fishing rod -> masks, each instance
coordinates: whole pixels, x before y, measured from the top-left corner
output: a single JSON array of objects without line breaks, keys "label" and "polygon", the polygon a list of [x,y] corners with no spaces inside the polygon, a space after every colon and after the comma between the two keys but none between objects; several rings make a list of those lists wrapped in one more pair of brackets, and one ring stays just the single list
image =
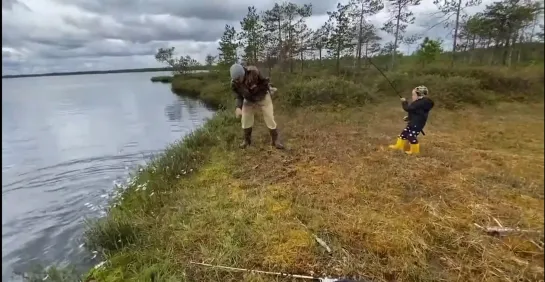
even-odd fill
[{"label": "fishing rod", "polygon": [[399,98],[403,98],[399,93],[392,82],[388,79],[388,78],[380,68],[374,64],[370,58],[366,56],[364,56],[368,61],[369,63],[375,67],[386,80],[390,85],[392,87],[396,94]]},{"label": "fishing rod", "polygon": [[[403,98],[399,93],[399,92],[395,87],[393,84],[379,67],[375,65],[369,57],[365,56],[364,56],[370,64],[374,66],[386,80],[390,85],[396,93],[399,98]],[[421,131],[423,135],[426,135],[424,131],[422,129]]]}]

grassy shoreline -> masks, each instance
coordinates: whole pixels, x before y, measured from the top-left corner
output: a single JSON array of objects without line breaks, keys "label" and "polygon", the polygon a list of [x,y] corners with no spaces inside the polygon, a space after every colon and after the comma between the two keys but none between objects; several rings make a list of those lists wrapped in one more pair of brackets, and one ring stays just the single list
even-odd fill
[{"label": "grassy shoreline", "polygon": [[[514,75],[498,71],[473,68],[469,70],[438,69],[418,72],[388,74],[400,89],[406,90],[415,84],[427,84],[438,106],[432,113],[426,136],[422,138],[422,156],[411,158],[386,149],[403,125],[399,101],[375,71],[368,71],[365,81],[314,72],[289,76],[273,74],[279,93],[274,99],[281,134],[288,146],[286,151],[271,149],[261,118],[257,117],[253,147],[243,151],[237,148],[240,136],[240,122],[233,117],[234,100],[227,83],[215,74],[178,77],[172,81],[172,92],[197,98],[219,111],[204,126],[174,144],[134,176],[134,180],[125,187],[104,218],[92,224],[86,233],[87,247],[99,251],[107,262],[87,274],[87,281],[287,281],[266,276],[232,273],[190,265],[190,261],[308,275],[365,278],[375,281],[439,280],[493,281],[499,277],[535,279],[543,276],[543,251],[534,245],[541,238],[518,236],[492,237],[475,228],[473,224],[490,225],[497,219],[506,226],[535,230],[543,230],[543,172],[543,136],[539,133],[543,128],[543,73],[528,77],[524,72]],[[330,255],[315,241],[314,235],[324,240],[334,251]]]}]

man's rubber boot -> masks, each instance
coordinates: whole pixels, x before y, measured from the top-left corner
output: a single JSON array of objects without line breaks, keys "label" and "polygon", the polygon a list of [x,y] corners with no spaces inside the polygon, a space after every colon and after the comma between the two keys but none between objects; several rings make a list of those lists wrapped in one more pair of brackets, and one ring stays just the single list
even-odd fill
[{"label": "man's rubber boot", "polygon": [[271,131],[270,129],[271,141],[271,145],[275,147],[277,149],[284,149],[284,145],[279,142],[278,139],[278,133],[277,129],[272,129]]},{"label": "man's rubber boot", "polygon": [[389,145],[390,150],[391,149],[398,150],[404,150],[405,147],[407,143],[407,140],[405,140],[400,137],[398,137],[395,145]]},{"label": "man's rubber boot", "polygon": [[238,146],[242,149],[243,149],[251,145],[251,142],[252,128],[245,128],[247,129],[243,129],[243,142]]},{"label": "man's rubber boot", "polygon": [[419,144],[410,144],[410,149],[409,151],[405,151],[406,154],[412,155],[416,155],[420,153],[420,149]]}]

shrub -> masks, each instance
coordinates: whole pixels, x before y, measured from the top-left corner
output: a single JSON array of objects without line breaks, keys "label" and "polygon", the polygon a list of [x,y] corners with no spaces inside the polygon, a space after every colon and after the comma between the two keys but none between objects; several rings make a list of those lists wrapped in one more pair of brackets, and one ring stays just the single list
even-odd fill
[{"label": "shrub", "polygon": [[170,83],[173,81],[173,76],[154,76],[156,77],[152,77],[151,80],[153,82]]},{"label": "shrub", "polygon": [[85,231],[86,247],[92,250],[97,250],[110,252],[120,250],[129,245],[134,243],[141,235],[142,229],[133,222],[131,222],[118,218],[107,217],[107,218],[100,219],[94,222],[89,224],[89,228]]},{"label": "shrub", "polygon": [[190,78],[183,76],[179,76],[172,81],[171,88],[174,93],[181,94],[188,96],[192,96],[194,97],[198,96],[202,89],[204,85],[204,81],[200,79]]},{"label": "shrub", "polygon": [[286,86],[281,96],[283,101],[290,106],[299,106],[314,105],[336,103],[349,105],[352,104],[364,104],[372,101],[372,92],[367,90],[352,82],[336,77],[332,76],[320,79],[299,80]]},{"label": "shrub", "polygon": [[404,96],[412,90],[416,86],[413,77],[407,72],[389,72],[385,74],[390,81],[390,82],[385,78],[382,75],[375,77],[376,84],[375,86],[377,90],[382,93],[389,93],[392,95],[396,95],[396,94],[390,83],[391,82],[400,95]]},{"label": "shrub", "polygon": [[518,70],[489,67],[459,67],[451,68],[431,67],[429,68],[415,69],[412,75],[434,75],[446,78],[456,76],[475,79],[479,80],[479,88],[483,90],[495,92],[500,99],[505,100],[525,100],[534,97],[538,94],[543,92],[543,88],[544,74],[543,69],[531,68]]},{"label": "shrub", "polygon": [[414,86],[421,85],[427,86],[430,92],[430,97],[435,101],[437,106],[449,109],[461,108],[464,104],[470,104],[479,106],[492,103],[494,101],[491,92],[481,89],[479,80],[471,78],[457,76],[445,77],[434,75],[423,75],[413,79],[414,83]]},{"label": "shrub", "polygon": [[203,101],[206,104],[215,108],[220,109],[228,108],[234,106],[235,97],[232,93],[230,86],[229,81],[223,82],[215,80],[208,80],[203,87],[199,96],[199,99]]}]

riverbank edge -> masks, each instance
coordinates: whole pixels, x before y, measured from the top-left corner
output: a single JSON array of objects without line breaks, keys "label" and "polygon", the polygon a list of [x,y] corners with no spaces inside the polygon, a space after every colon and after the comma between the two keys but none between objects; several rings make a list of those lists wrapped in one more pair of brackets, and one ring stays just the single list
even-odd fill
[{"label": "riverbank edge", "polygon": [[[227,105],[232,100],[234,106],[234,97],[227,95],[226,99],[221,99],[202,96],[204,84],[197,88],[193,85],[185,86],[186,79],[162,76],[151,80],[166,83],[173,83],[171,90],[175,95],[193,98],[203,103],[205,107],[215,111],[213,117],[206,120],[201,127],[186,135],[178,141],[168,146],[164,151],[134,173],[125,187],[116,187],[110,209],[106,212],[106,216],[89,224],[84,236],[88,249],[93,249],[105,243],[104,232],[116,224],[125,225],[127,222],[117,222],[118,214],[124,210],[131,210],[142,198],[140,194],[145,184],[149,185],[153,174],[165,176],[160,182],[170,182],[171,185],[161,185],[165,187],[177,186],[180,182],[189,181],[193,177],[199,174],[200,169],[209,164],[213,157],[217,159],[218,152],[225,152],[227,156],[237,137],[234,133],[239,129],[239,120],[234,117],[233,113],[225,110]],[[109,266],[107,257],[116,256],[115,252],[107,256],[105,260],[91,268],[84,276],[84,281],[110,281],[112,273],[115,275],[117,271]],[[156,191],[166,189],[156,189],[151,194],[158,192],[168,192],[166,191]]]}]

